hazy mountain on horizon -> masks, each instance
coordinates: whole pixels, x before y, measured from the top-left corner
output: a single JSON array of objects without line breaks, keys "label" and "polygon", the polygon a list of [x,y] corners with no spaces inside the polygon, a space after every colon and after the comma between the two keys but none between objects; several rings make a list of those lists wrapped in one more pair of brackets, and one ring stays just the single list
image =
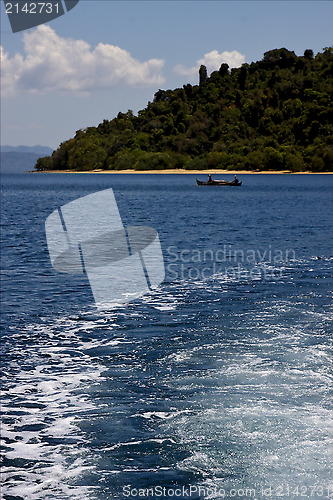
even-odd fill
[{"label": "hazy mountain on horizon", "polygon": [[42,146],[38,145],[34,146],[17,146],[17,147],[5,145],[0,147],[0,168],[1,174],[7,173],[17,174],[29,171],[33,171],[38,158],[46,155],[48,156],[52,154],[53,150],[46,146]]},{"label": "hazy mountain on horizon", "polygon": [[36,145],[34,146],[29,146],[21,145],[17,146],[3,145],[5,146],[0,146],[0,152],[3,153],[13,152],[18,153],[34,153],[40,155],[51,155],[53,151],[53,149],[47,146]]}]

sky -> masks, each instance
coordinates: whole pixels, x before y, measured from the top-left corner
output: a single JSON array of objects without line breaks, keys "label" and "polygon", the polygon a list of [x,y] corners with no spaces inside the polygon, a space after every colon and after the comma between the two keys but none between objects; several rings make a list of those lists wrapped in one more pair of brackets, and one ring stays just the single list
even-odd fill
[{"label": "sky", "polygon": [[1,145],[23,145],[32,146],[38,144],[55,148],[62,142],[74,136],[77,130],[97,125],[105,119],[111,119],[130,108],[135,114],[153,100],[156,90],[180,87],[188,83],[197,84],[199,65],[206,64],[209,73],[217,69],[225,62],[234,67],[262,59],[264,52],[283,46],[301,56],[307,48],[316,53],[333,44],[333,1],[320,1],[215,0],[120,0],[80,0],[76,7],[62,16],[46,24],[13,34],[2,1],[1,4]]}]

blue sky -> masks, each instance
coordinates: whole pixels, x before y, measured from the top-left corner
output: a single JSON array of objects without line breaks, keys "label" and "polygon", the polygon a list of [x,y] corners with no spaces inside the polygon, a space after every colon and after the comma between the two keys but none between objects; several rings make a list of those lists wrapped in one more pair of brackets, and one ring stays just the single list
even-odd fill
[{"label": "blue sky", "polygon": [[4,55],[2,63],[2,78],[1,145],[45,145],[55,148],[63,141],[73,136],[76,130],[100,123],[104,119],[112,119],[120,111],[131,109],[135,112],[144,107],[158,89],[180,87],[189,82],[196,85],[199,64],[204,62],[210,71],[218,68],[222,62],[228,62],[229,66],[236,66],[261,59],[264,52],[276,48],[285,47],[301,56],[308,47],[316,53],[324,47],[333,45],[333,1],[325,1],[270,1],[170,0],[166,1],[152,0],[146,1],[80,0],[79,4],[68,13],[40,27],[13,34],[1,1],[1,43]]}]

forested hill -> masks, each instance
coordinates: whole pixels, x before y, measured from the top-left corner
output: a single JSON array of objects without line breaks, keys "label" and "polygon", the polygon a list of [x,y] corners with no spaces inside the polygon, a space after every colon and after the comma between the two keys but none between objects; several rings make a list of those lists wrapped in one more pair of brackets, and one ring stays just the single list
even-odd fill
[{"label": "forested hill", "polygon": [[40,170],[68,170],[83,171],[100,169],[107,170],[131,169],[140,170],[179,168],[192,169],[212,169],[216,168],[258,170],[284,170],[297,171],[310,170],[315,172],[332,171],[333,161],[333,48],[327,48],[315,56],[311,50],[306,50],[303,56],[296,56],[294,52],[283,48],[266,52],[262,60],[230,70],[227,64],[222,64],[219,70],[214,72],[208,78],[205,66],[200,67],[200,85],[194,86],[189,84],[175,90],[157,91],[152,102],[135,117],[131,111],[121,113],[111,121],[105,120],[97,126],[77,131],[75,137],[61,144],[51,156],[38,159],[35,169]]}]

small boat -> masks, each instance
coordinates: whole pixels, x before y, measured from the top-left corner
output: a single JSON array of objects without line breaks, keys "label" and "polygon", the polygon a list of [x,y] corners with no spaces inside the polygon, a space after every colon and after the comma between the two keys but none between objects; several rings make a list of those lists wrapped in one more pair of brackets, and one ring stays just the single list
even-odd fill
[{"label": "small boat", "polygon": [[242,182],[237,179],[232,181],[219,180],[215,180],[207,181],[207,182],[196,179],[198,185],[217,186],[241,186],[242,184]]}]

